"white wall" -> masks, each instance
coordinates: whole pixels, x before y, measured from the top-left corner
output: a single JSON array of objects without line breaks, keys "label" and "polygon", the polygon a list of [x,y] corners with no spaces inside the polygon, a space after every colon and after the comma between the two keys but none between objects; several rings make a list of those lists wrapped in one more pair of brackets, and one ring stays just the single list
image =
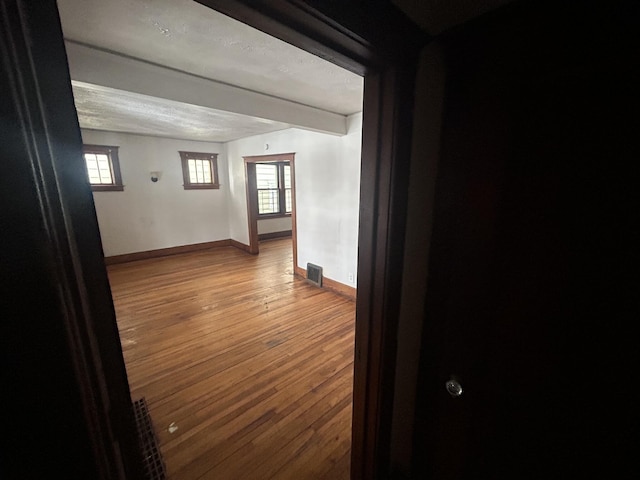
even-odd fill
[{"label": "white wall", "polygon": [[[290,129],[233,141],[227,144],[227,154],[230,180],[229,223],[231,238],[245,244],[249,243],[244,167],[243,156],[295,152],[295,176],[297,217],[298,266],[306,268],[307,261],[322,266],[324,275],[343,284],[356,286],[357,258],[362,114],[355,114],[347,118],[348,133],[341,137],[297,129]],[[353,281],[349,281],[349,274],[353,274]],[[269,149],[265,151],[265,144],[269,144]]]},{"label": "white wall", "polygon": [[262,219],[257,221],[257,226],[258,234],[263,234],[287,231],[292,229],[292,221],[291,217],[278,217],[280,218]]},{"label": "white wall", "polygon": [[[119,146],[119,157],[123,181],[125,188],[123,192],[93,192],[105,256],[109,256],[198,243],[225,239],[229,239],[228,200],[228,168],[223,144],[178,140],[100,131],[82,130],[83,143]],[[219,190],[184,190],[179,150],[218,153],[219,181],[221,185]],[[161,171],[161,177],[157,183],[151,182],[149,171]]]}]

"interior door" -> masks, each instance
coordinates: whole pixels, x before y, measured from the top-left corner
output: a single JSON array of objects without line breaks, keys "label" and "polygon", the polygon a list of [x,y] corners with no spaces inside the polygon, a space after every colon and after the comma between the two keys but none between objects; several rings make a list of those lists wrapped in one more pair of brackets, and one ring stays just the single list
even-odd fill
[{"label": "interior door", "polygon": [[621,2],[601,8],[548,13],[520,7],[481,21],[444,39],[448,62],[447,91],[424,324],[416,415],[413,472],[415,478],[452,479],[508,479],[608,478],[617,473],[630,479],[631,447],[638,422],[630,382],[632,320],[637,314],[637,291],[629,283],[632,258],[637,258],[631,239],[637,225],[637,186],[631,174],[632,159],[638,159],[638,64],[637,9]]}]

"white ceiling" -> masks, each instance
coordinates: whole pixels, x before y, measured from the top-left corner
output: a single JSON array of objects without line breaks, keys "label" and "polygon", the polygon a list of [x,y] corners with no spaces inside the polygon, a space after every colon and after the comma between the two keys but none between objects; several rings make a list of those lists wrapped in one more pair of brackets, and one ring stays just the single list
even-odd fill
[{"label": "white ceiling", "polygon": [[[66,39],[198,76],[251,91],[313,107],[319,110],[345,115],[362,111],[363,78],[190,0],[57,0],[64,34]],[[115,121],[134,129],[140,124],[140,97],[120,95],[117,90],[110,92],[102,90],[99,95],[93,90],[89,96],[84,90],[83,107],[78,109],[81,127],[109,130]],[[173,104],[162,105],[163,99],[156,99],[153,107],[148,108],[151,113],[159,110],[180,112],[192,120],[191,125],[199,132],[206,130],[206,124],[199,124],[189,112],[190,106],[180,108]],[[226,129],[229,139],[238,137],[260,125],[273,130],[273,124],[263,123],[268,114],[254,120],[245,119],[251,124],[237,130],[238,122]],[[168,125],[162,134],[181,138],[189,132],[170,132]],[[217,114],[220,121],[225,116],[222,111]],[[72,79],[78,80],[71,69]],[[89,108],[95,113],[89,116]],[[160,117],[155,123],[162,123]]]},{"label": "white ceiling", "polygon": [[206,141],[223,142],[254,135],[289,128],[289,124],[214,109],[115,89],[72,80],[73,93],[78,114],[83,128],[195,140]]},{"label": "white ceiling", "polygon": [[[363,78],[190,0],[57,0],[67,46],[71,73],[81,127],[200,140],[225,141],[294,126],[337,134],[344,134],[345,116],[362,110]],[[434,36],[512,0],[391,0],[413,21]]]}]

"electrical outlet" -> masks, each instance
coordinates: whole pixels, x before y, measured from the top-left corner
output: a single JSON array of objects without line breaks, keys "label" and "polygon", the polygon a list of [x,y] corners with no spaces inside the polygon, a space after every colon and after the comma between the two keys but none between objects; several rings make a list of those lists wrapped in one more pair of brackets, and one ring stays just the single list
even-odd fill
[{"label": "electrical outlet", "polygon": [[354,281],[354,275],[351,271],[348,275],[348,281],[351,283],[355,282]]}]

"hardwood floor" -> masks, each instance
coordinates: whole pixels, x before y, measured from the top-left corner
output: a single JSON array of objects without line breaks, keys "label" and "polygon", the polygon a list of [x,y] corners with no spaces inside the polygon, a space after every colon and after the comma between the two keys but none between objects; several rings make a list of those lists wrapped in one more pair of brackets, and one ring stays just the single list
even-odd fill
[{"label": "hardwood floor", "polygon": [[[214,479],[349,479],[355,303],[336,294],[316,288],[292,276],[291,241],[287,239],[261,243],[261,253],[254,257],[233,247],[222,247],[210,250],[110,266],[108,270],[133,399],[146,398],[171,480]],[[173,433],[167,431],[172,422],[178,429]]]}]

